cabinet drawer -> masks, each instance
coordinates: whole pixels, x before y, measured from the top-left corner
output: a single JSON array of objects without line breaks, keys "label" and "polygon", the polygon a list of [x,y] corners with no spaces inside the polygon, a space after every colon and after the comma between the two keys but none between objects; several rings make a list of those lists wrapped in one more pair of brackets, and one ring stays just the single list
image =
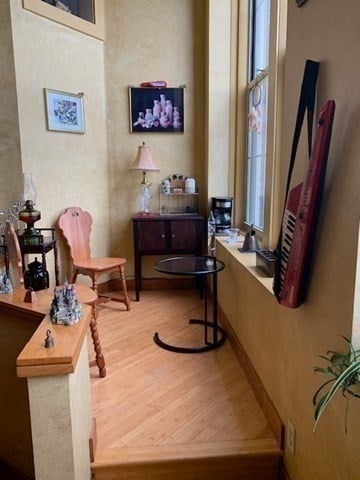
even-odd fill
[{"label": "cabinet drawer", "polygon": [[137,248],[141,251],[153,251],[166,250],[166,228],[165,222],[159,221],[153,221],[149,220],[138,224],[138,243]]},{"label": "cabinet drawer", "polygon": [[199,226],[199,222],[195,220],[188,220],[178,221],[174,220],[169,222],[170,228],[170,234],[171,250],[175,252],[178,251],[186,251],[195,252],[198,248],[199,242],[199,238],[201,243],[201,237],[199,237]]}]

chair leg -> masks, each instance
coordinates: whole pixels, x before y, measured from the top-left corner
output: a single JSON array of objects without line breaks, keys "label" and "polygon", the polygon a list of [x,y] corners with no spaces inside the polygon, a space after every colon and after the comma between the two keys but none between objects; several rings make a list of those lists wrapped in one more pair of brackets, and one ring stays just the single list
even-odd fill
[{"label": "chair leg", "polygon": [[71,281],[71,284],[75,284],[77,278],[77,274],[78,274],[77,270],[73,270]]},{"label": "chair leg", "polygon": [[128,295],[127,288],[125,273],[125,267],[122,265],[120,268],[120,275],[122,288],[124,296],[124,304],[126,305],[128,312],[130,309],[130,299]]},{"label": "chair leg", "polygon": [[99,370],[99,376],[103,378],[106,376],[105,360],[103,354],[98,332],[97,327],[97,311],[95,302],[91,307],[92,308],[90,326],[91,335],[94,347],[95,355],[96,360],[94,362],[90,362],[90,366],[97,366]]},{"label": "chair leg", "polygon": [[98,290],[97,281],[95,277],[92,277],[92,288],[97,295],[98,295]]},{"label": "chair leg", "polygon": [[101,303],[101,301],[99,301],[98,289],[97,285],[97,281],[95,277],[92,277],[92,286],[91,288],[93,289],[97,296],[97,299],[94,306],[94,316],[96,321],[98,317],[98,308],[97,308],[99,303]]}]

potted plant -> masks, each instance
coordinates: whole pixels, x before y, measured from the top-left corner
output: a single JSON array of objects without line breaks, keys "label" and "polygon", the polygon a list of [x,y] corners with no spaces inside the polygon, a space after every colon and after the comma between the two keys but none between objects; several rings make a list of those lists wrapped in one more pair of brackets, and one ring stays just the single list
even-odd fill
[{"label": "potted plant", "polygon": [[347,422],[348,402],[352,397],[360,398],[360,350],[355,350],[349,338],[343,337],[348,345],[348,351],[344,354],[333,351],[329,351],[324,355],[318,356],[323,359],[328,363],[327,367],[315,367],[313,371],[323,373],[331,378],[320,386],[313,396],[313,404],[315,408],[314,414],[315,418],[314,431],[315,431],[319,420],[324,411],[338,391],[341,391],[347,402],[345,413],[345,434],[347,431]]}]

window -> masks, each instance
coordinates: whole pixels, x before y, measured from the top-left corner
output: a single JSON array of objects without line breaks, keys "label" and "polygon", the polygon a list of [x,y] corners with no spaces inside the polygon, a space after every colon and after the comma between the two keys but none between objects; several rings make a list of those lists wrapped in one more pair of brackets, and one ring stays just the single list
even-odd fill
[{"label": "window", "polygon": [[264,227],[264,207],[266,152],[268,101],[269,49],[270,0],[250,0],[249,16],[248,81],[248,121],[246,175],[246,209],[245,222],[253,225],[258,229],[262,231]]},{"label": "window", "polygon": [[[276,205],[275,178],[277,154],[280,146],[280,129],[276,128],[280,121],[279,117],[281,97],[281,60],[285,49],[287,0],[248,0],[245,16],[243,4],[240,0],[239,49],[238,69],[240,73],[239,84],[240,111],[239,116],[246,116],[247,120],[240,134],[244,136],[240,144],[246,145],[239,155],[241,157],[240,176],[243,180],[244,187],[242,220],[245,226],[253,225],[266,247],[275,241],[274,237],[278,235],[277,227],[273,225],[277,207],[279,211],[282,206]],[[241,73],[245,69],[247,73]],[[243,34],[244,28],[247,33]],[[247,47],[243,48],[245,42]]]}]

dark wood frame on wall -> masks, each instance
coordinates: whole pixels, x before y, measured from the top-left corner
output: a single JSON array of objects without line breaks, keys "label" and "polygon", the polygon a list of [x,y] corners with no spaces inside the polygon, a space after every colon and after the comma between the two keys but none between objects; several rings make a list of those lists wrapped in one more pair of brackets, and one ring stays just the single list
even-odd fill
[{"label": "dark wood frame on wall", "polygon": [[[144,133],[184,133],[184,87],[170,88],[147,88],[129,87],[130,127],[130,132],[133,133],[139,132]],[[161,111],[164,111],[164,106],[161,106],[165,102],[169,102],[172,113],[172,118],[162,117]],[[155,108],[159,108],[160,104],[160,113],[155,112]],[[154,107],[156,102],[157,107]]]}]

